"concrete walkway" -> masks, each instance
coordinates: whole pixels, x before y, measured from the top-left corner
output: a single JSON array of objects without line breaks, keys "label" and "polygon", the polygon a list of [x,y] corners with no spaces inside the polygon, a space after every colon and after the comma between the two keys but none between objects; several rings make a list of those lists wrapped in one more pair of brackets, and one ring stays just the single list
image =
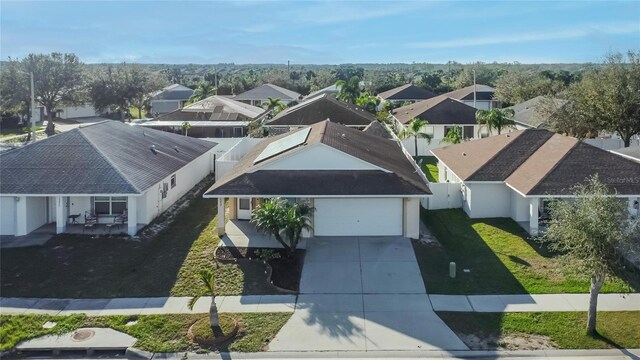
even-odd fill
[{"label": "concrete walkway", "polygon": [[[211,302],[210,297],[201,298],[195,305],[193,311],[189,310],[187,305],[191,297],[152,297],[150,298],[124,298],[102,299],[51,299],[29,298],[0,298],[0,314],[7,315],[34,314],[67,315],[78,313],[84,313],[90,316],[119,315],[175,314],[180,313],[208,313]],[[295,307],[296,299],[295,295],[272,295],[268,296],[252,295],[245,296],[222,296],[216,297],[216,304],[220,312],[233,312],[237,313],[248,312],[252,313],[261,312],[293,312]]]}]

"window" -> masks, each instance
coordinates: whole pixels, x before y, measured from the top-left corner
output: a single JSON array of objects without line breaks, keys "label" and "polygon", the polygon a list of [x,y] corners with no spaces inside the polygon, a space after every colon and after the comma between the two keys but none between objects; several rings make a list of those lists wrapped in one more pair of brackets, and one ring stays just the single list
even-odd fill
[{"label": "window", "polygon": [[250,199],[248,198],[240,198],[238,199],[239,203],[239,209],[244,210],[250,210],[251,208],[250,203]]},{"label": "window", "polygon": [[233,127],[234,137],[243,137],[243,128],[241,127]]},{"label": "window", "polygon": [[474,126],[464,126],[464,138],[466,139],[470,139],[474,138]]},{"label": "window", "polygon": [[96,214],[101,215],[117,215],[122,214],[127,207],[127,197],[94,197],[94,209]]},{"label": "window", "polygon": [[177,183],[176,182],[176,174],[175,174],[171,176],[171,188],[175,188]]}]

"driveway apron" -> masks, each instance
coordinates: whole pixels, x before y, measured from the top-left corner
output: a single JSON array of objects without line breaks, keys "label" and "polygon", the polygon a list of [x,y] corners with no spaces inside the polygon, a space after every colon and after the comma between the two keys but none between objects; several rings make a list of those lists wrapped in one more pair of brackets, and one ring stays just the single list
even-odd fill
[{"label": "driveway apron", "polygon": [[269,345],[270,351],[325,351],[408,350],[463,350],[468,349],[463,343],[434,312],[426,292],[410,239],[400,237],[328,237],[310,239],[307,243],[307,248],[300,286],[300,293],[294,314]]}]

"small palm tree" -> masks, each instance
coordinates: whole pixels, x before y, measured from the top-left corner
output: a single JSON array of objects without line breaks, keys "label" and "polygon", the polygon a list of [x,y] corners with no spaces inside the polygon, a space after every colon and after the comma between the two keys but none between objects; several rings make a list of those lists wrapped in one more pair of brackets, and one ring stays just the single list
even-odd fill
[{"label": "small palm tree", "polygon": [[348,81],[342,80],[338,80],[335,84],[339,91],[337,98],[348,103],[355,104],[357,100],[360,95],[360,78],[357,76],[352,76]]},{"label": "small palm tree", "polygon": [[182,124],[182,128],[185,136],[187,136],[188,132],[188,131],[191,127],[191,125],[188,121],[184,121]]},{"label": "small palm tree", "polygon": [[429,121],[417,118],[412,118],[406,126],[402,129],[398,135],[399,139],[404,139],[412,137],[414,138],[415,153],[415,157],[418,157],[418,138],[426,139],[428,144],[430,144],[433,137],[429,134],[421,130],[427,125]]},{"label": "small palm tree", "polygon": [[441,142],[453,144],[457,144],[461,142],[463,138],[462,133],[462,127],[456,125],[448,130],[447,134],[445,136],[441,141]]},{"label": "small palm tree", "polygon": [[209,318],[211,329],[215,337],[222,335],[222,331],[220,324],[217,306],[215,302],[215,277],[213,272],[208,269],[202,269],[196,277],[201,280],[201,282],[204,286],[202,293],[191,298],[188,304],[189,310],[193,310],[195,303],[203,296],[211,296],[211,304],[209,310]]},{"label": "small palm tree", "polygon": [[273,236],[287,251],[289,258],[294,255],[302,233],[303,229],[312,229],[310,222],[310,218],[313,208],[307,204],[297,204],[291,205],[285,199],[277,198],[264,200],[253,212],[251,222],[255,225],[257,229]]},{"label": "small palm tree", "polygon": [[489,110],[476,110],[476,120],[481,129],[484,125],[490,134],[493,129],[496,129],[499,135],[503,129],[512,127],[516,124],[512,119],[514,112],[512,109],[493,109]]},{"label": "small palm tree", "polygon": [[372,113],[376,113],[376,108],[379,104],[380,103],[380,99],[375,96],[371,95],[367,92],[365,92],[359,96],[356,100],[356,105]]},{"label": "small palm tree", "polygon": [[204,99],[211,96],[215,95],[216,91],[216,89],[214,85],[208,82],[202,82],[197,86],[192,95],[190,98],[191,103],[192,102],[196,102]]}]

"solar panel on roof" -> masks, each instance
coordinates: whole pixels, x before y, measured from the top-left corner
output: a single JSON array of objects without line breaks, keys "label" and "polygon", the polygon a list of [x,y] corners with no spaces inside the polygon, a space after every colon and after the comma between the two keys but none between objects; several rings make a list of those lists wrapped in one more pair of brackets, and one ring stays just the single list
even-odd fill
[{"label": "solar panel on roof", "polygon": [[302,130],[278,140],[271,143],[266,147],[254,161],[254,165],[258,163],[272,157],[305,143],[307,139],[310,132],[311,128],[306,128]]}]

